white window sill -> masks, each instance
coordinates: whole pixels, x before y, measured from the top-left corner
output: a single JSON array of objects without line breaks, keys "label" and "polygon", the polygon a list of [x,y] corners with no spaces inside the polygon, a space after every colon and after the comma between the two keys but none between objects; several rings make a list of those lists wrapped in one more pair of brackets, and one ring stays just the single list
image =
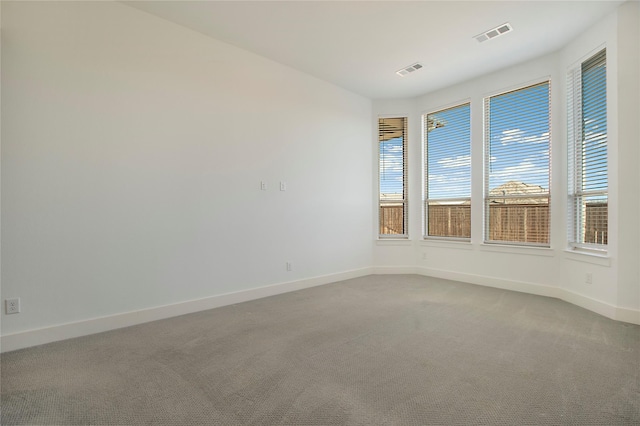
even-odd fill
[{"label": "white window sill", "polygon": [[414,242],[410,240],[405,238],[386,238],[384,239],[378,239],[375,241],[376,245],[381,246],[412,246]]},{"label": "white window sill", "polygon": [[470,241],[459,240],[433,239],[427,238],[419,242],[421,246],[440,248],[446,248],[466,250],[472,250],[473,247]]},{"label": "white window sill", "polygon": [[490,244],[485,243],[479,246],[481,251],[511,254],[530,255],[550,257],[556,256],[554,250],[548,247],[530,247],[514,245]]},{"label": "white window sill", "polygon": [[565,258],[568,260],[593,264],[610,267],[611,265],[611,258],[605,253],[600,254],[600,253],[567,249],[564,252]]}]

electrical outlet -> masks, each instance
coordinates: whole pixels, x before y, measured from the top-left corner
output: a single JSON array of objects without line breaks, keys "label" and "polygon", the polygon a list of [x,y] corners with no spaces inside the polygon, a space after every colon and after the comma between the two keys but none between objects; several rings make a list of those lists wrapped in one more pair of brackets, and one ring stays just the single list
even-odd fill
[{"label": "electrical outlet", "polygon": [[268,190],[267,189],[267,183],[265,181],[261,181],[260,184],[260,189],[264,191]]},{"label": "electrical outlet", "polygon": [[285,191],[287,190],[287,186],[286,182],[282,181],[280,183],[280,191]]},{"label": "electrical outlet", "polygon": [[20,313],[20,298],[13,298],[9,299],[5,299],[5,310],[6,314],[13,314]]},{"label": "electrical outlet", "polygon": [[593,282],[593,277],[591,272],[587,272],[585,275],[585,283],[588,284],[592,284]]},{"label": "electrical outlet", "polygon": [[286,270],[288,271],[292,271],[293,269],[293,267],[292,262],[286,262]]}]

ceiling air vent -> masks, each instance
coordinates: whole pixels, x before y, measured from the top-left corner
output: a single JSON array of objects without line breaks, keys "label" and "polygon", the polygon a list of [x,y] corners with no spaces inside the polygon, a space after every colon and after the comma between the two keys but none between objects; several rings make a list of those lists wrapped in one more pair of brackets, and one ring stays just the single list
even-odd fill
[{"label": "ceiling air vent", "polygon": [[415,63],[411,65],[395,72],[397,74],[403,77],[409,74],[422,68],[424,66],[423,65],[419,63]]},{"label": "ceiling air vent", "polygon": [[508,32],[512,31],[512,27],[508,22],[497,27],[493,28],[473,37],[479,42],[483,42],[497,37],[507,33]]}]

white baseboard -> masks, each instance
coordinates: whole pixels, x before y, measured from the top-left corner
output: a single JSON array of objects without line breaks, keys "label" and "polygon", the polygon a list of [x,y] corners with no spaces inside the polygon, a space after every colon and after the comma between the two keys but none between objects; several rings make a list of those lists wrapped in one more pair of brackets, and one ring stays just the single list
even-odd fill
[{"label": "white baseboard", "polygon": [[566,289],[561,289],[561,296],[559,298],[567,302],[591,311],[612,319],[617,319],[617,307],[606,303],[574,292]]},{"label": "white baseboard", "polygon": [[640,325],[640,310],[631,309],[618,307],[562,288],[519,281],[506,280],[497,278],[422,267],[415,267],[416,273],[421,275],[464,282],[503,289],[556,298],[586,309],[614,320]]},{"label": "white baseboard", "polygon": [[414,266],[378,266],[372,268],[373,274],[380,275],[390,275],[411,274],[419,274],[419,268]]},{"label": "white baseboard", "polygon": [[629,309],[629,308],[616,307],[616,315],[614,319],[624,322],[640,325],[640,310]]},{"label": "white baseboard", "polygon": [[253,300],[321,285],[373,274],[373,268],[363,268],[355,270],[270,285],[262,287],[214,296],[136,311],[123,313],[42,328],[24,331],[1,336],[0,348],[2,352],[6,352],[66,339],[88,335],[158,320]]},{"label": "white baseboard", "polygon": [[416,269],[418,274],[428,276],[444,279],[459,281],[473,284],[527,293],[536,295],[559,298],[558,288],[553,286],[548,286],[520,281],[508,280],[492,277],[437,269],[424,267],[417,267]]},{"label": "white baseboard", "polygon": [[617,307],[561,288],[519,281],[506,280],[497,278],[415,266],[395,266],[393,267],[371,267],[277,284],[168,305],[114,315],[19,332],[1,336],[0,347],[2,352],[6,352],[61,340],[83,336],[205,310],[253,300],[339,281],[374,274],[384,275],[407,274],[415,274],[470,283],[485,286],[557,298],[615,320],[640,325],[640,310]]}]

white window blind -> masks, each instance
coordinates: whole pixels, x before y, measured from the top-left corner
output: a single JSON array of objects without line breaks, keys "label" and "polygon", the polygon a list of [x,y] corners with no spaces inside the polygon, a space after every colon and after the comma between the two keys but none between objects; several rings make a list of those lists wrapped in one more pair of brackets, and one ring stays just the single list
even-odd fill
[{"label": "white window blind", "polygon": [[549,246],[550,202],[549,184],[550,179],[550,84],[549,81],[494,96],[485,99],[485,242],[494,242],[545,246]]},{"label": "white window blind", "polygon": [[574,69],[570,70],[568,77],[568,90],[569,192],[569,242],[575,248],[584,248],[605,250],[608,242],[608,171],[606,77],[606,51],[602,50]]},{"label": "white window blind", "polygon": [[379,237],[384,237],[407,238],[407,222],[408,218],[407,197],[407,117],[398,117],[396,118],[380,118],[378,123],[379,135]]},{"label": "white window blind", "polygon": [[470,125],[470,103],[423,115],[423,128],[425,163],[425,174],[424,178],[425,190],[425,228],[427,237],[440,237],[469,239],[471,235],[471,152]]}]

